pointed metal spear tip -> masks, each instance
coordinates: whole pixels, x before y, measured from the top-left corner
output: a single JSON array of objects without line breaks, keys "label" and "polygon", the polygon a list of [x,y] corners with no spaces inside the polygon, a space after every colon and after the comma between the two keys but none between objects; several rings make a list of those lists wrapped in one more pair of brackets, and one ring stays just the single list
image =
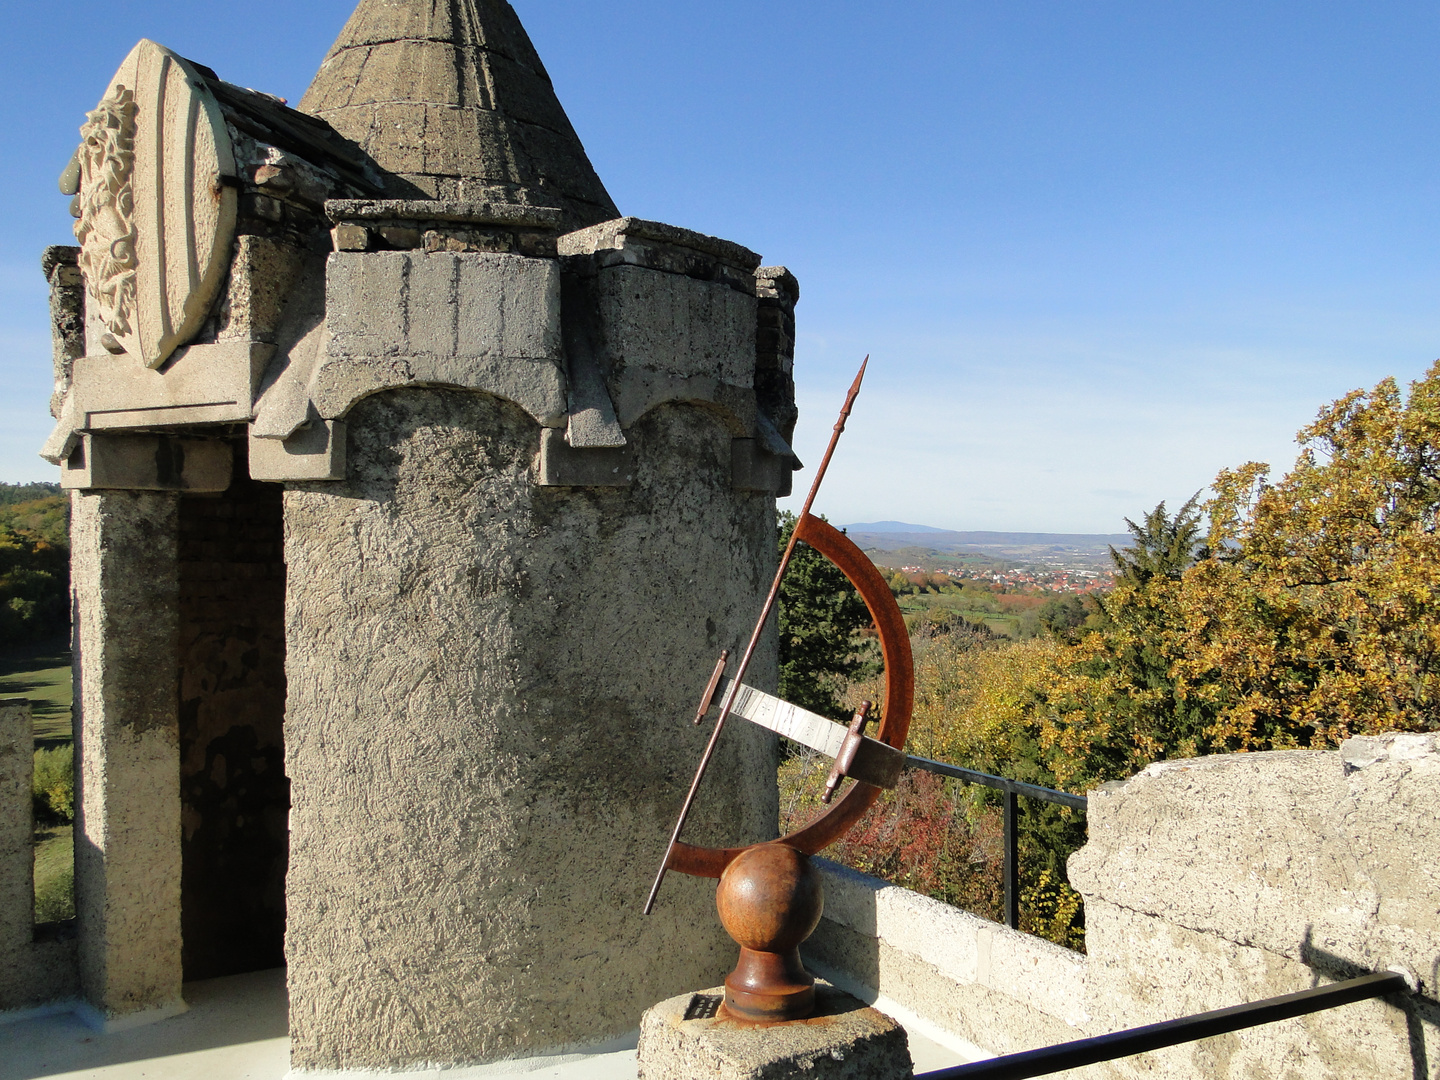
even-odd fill
[{"label": "pointed metal spear tip", "polygon": [[869,355],[867,354],[847,394],[845,402],[842,408],[840,422],[843,430],[844,419],[848,416],[861,388],[862,382],[868,366]]},{"label": "pointed metal spear tip", "polygon": [[867,354],[862,363],[856,377],[852,388],[857,391],[863,381],[867,369],[870,356]]}]

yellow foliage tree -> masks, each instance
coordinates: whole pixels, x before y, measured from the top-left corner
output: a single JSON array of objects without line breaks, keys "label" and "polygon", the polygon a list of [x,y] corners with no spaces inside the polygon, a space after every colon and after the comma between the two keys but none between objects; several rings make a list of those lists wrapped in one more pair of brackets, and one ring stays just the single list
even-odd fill
[{"label": "yellow foliage tree", "polygon": [[1213,704],[1216,714],[1208,739],[1215,749],[1239,750],[1332,745],[1355,733],[1440,729],[1440,373],[1439,362],[1403,398],[1394,379],[1384,380],[1371,392],[1356,391],[1323,409],[1315,422],[1299,433],[1302,453],[1293,471],[1272,486],[1266,466],[1254,463],[1219,475],[1209,504],[1211,555],[1186,574],[1182,596],[1184,642],[1174,668],[1183,692]]}]

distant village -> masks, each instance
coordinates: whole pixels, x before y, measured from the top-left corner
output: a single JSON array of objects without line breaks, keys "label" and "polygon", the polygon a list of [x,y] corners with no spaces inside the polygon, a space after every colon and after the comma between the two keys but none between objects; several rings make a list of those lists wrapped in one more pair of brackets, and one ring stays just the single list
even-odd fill
[{"label": "distant village", "polygon": [[921,566],[909,565],[896,568],[902,574],[932,576],[936,573],[943,574],[957,583],[970,582],[986,582],[1021,591],[1032,589],[1058,594],[1085,594],[1109,591],[1114,585],[1113,573],[1109,571],[1078,569],[1040,569],[1032,567],[1002,569],[954,567],[931,571]]}]

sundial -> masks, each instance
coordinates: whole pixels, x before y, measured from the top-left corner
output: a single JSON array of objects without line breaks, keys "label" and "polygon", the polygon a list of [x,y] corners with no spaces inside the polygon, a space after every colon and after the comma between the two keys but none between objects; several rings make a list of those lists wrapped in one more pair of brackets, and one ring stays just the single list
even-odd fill
[{"label": "sundial", "polygon": [[[704,690],[694,721],[698,725],[717,701],[720,710],[643,911],[649,913],[668,870],[720,880],[716,901],[723,925],[740,946],[740,961],[725,982],[724,1010],[731,1018],[755,1023],[805,1019],[814,1009],[814,980],[803,968],[797,949],[819,922],[823,905],[819,876],[808,858],[842,837],[874,803],[883,789],[895,787],[906,760],[904,746],[913,707],[914,685],[913,664],[905,622],[888,586],[866,555],[843,533],[809,513],[863,381],[868,357],[851,387],[751,637],[732,675],[728,673],[730,653],[722,653]],[[885,688],[874,736],[865,734],[874,710],[871,702],[863,703],[848,727],[748,686],[742,682],[779,594],[780,587],[797,543],[804,542],[837,566],[862,596],[878,631],[884,664]],[[780,839],[743,848],[711,848],[679,839],[726,722],[732,716],[739,716],[834,759],[822,799],[827,808],[804,826]],[[846,778],[853,782],[835,799]]]}]

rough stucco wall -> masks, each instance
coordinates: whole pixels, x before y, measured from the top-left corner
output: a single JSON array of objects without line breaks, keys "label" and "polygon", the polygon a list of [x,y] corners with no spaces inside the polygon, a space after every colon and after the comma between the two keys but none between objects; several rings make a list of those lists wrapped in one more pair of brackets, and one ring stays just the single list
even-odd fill
[{"label": "rough stucco wall", "polygon": [[[477,1061],[597,1041],[634,1029],[644,1008],[684,990],[713,985],[733,963],[735,950],[713,916],[713,883],[672,875],[654,915],[639,909],[708,731],[687,722],[720,648],[742,646],[776,563],[773,500],[730,488],[730,435],[711,414],[686,405],[658,408],[630,430],[638,468],[629,489],[544,489],[532,483],[539,428],[515,406],[481,394],[407,389],[369,398],[349,416],[349,481],[287,492],[288,771],[294,785],[288,939],[293,1066],[302,1069]],[[686,837],[712,844],[748,842],[775,835],[774,740],[748,724],[728,730]],[[748,678],[774,686],[773,630]]]},{"label": "rough stucco wall", "polygon": [[76,669],[76,749],[77,755],[76,888],[81,986],[86,999],[106,1017],[177,1006],[180,1002],[180,816],[176,679],[173,675],[178,643],[176,545],[177,497],[168,493],[95,493],[72,493],[71,539]]},{"label": "rough stucco wall", "polygon": [[1143,1024],[1308,988],[1316,984],[1397,966],[1419,978],[1421,992],[1396,1003],[1369,1002],[1108,1065],[1112,1076],[1214,1077],[1218,1080],[1302,1080],[1429,1076],[1440,1059],[1440,1008],[1435,1001],[1440,950],[1440,737],[1411,735],[1349,740],[1339,753],[1307,751],[1236,755],[1161,763],[1089,797],[1089,843],[1069,861],[1070,880],[1085,897],[1089,959],[1085,999],[1095,1032]]},{"label": "rough stucco wall", "polygon": [[183,497],[179,505],[179,609],[180,613],[179,714],[183,840],[182,917],[185,979],[203,979],[284,965],[284,884],[288,847],[289,786],[283,763],[284,671],[284,586],[282,489],[248,480],[241,467],[230,490],[220,497]]}]

